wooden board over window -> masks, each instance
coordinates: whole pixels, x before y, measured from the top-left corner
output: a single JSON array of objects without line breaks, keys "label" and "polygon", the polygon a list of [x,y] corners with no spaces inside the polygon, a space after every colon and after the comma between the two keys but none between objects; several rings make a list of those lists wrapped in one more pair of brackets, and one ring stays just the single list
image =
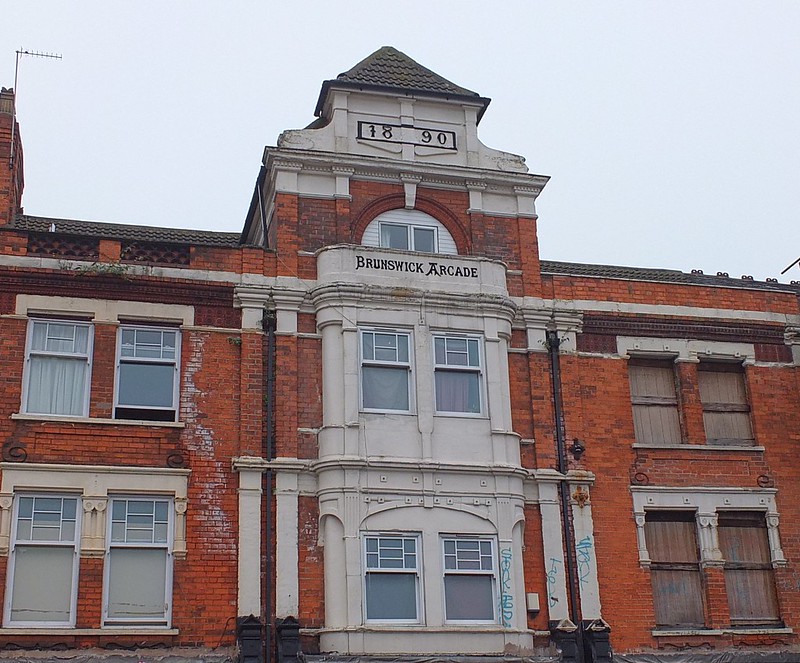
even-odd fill
[{"label": "wooden board over window", "polygon": [[720,549],[725,562],[725,580],[732,625],[774,625],[781,622],[773,574],[768,536],[764,514],[748,512],[719,512],[718,524]]},{"label": "wooden board over window", "polygon": [[694,511],[648,511],[646,515],[645,530],[648,551],[651,559],[651,575],[656,625],[660,628],[696,628],[705,626],[703,591]]},{"label": "wooden board over window", "polygon": [[648,360],[632,359],[629,365],[629,374],[636,443],[651,445],[673,445],[682,443],[681,429],[673,365],[672,360]]},{"label": "wooden board over window", "polygon": [[738,364],[703,362],[699,365],[698,381],[704,416],[704,420],[707,442],[712,444],[753,445],[754,441],[750,419],[750,411],[742,366]]}]

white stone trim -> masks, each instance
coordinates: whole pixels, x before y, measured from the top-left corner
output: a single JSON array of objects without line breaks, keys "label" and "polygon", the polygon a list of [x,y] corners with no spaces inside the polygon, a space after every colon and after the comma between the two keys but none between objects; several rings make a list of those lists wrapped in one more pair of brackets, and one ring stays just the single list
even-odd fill
[{"label": "white stone trim", "polygon": [[[729,309],[672,305],[646,304],[613,301],[544,299],[532,297],[514,298],[524,314],[530,311],[534,313],[544,313],[549,316],[552,311],[560,311],[566,313],[579,313],[588,311],[681,317],[706,318],[732,320],[743,322],[763,322],[782,323],[787,325],[800,326],[800,315],[775,313],[758,310]],[[784,294],[794,294],[788,291]]]},{"label": "white stone trim", "polygon": [[80,554],[84,557],[97,557],[106,554],[106,502],[109,494],[123,493],[139,495],[168,495],[174,498],[175,510],[172,554],[179,559],[186,558],[186,512],[189,469],[149,468],[126,466],[110,466],[14,463],[2,462],[0,466],[2,473],[2,483],[0,487],[0,554],[8,554],[10,527],[10,498],[16,493],[27,491],[51,492],[73,491],[81,495],[83,507],[83,521],[80,540]]},{"label": "white stone trim", "polygon": [[562,519],[560,506],[559,485],[565,476],[554,470],[539,470],[536,477],[538,484],[538,502],[541,514],[544,564],[544,570],[547,583],[547,598],[548,620],[553,621],[569,620],[570,615],[567,588],[567,578],[564,556]]},{"label": "white stone trim", "polygon": [[24,316],[34,313],[44,314],[56,318],[60,315],[90,317],[94,323],[118,323],[120,319],[131,319],[155,323],[177,323],[183,325],[194,325],[194,307],[189,305],[165,304],[94,298],[64,297],[60,296],[17,294],[16,299],[15,314]]},{"label": "white stone trim", "polygon": [[624,358],[629,358],[633,356],[649,355],[671,357],[678,361],[697,362],[702,359],[717,360],[731,360],[749,363],[755,363],[755,349],[753,343],[744,343],[702,340],[690,340],[675,338],[664,338],[617,336],[617,353]]},{"label": "white stone trim", "polygon": [[568,482],[573,523],[574,542],[582,617],[585,621],[601,619],[601,606],[596,553],[591,502],[589,493],[591,482],[574,480],[570,477]]},{"label": "white stone trim", "polygon": [[239,473],[238,504],[239,527],[238,532],[238,577],[237,614],[260,616],[263,611],[261,591],[261,561],[262,515],[262,476],[268,465],[264,459],[257,457],[237,457],[232,460],[232,469]]},{"label": "white stone trim", "polygon": [[646,510],[693,510],[696,515],[701,562],[704,566],[719,566],[723,561],[719,547],[717,525],[718,512],[730,510],[759,512],[765,515],[771,554],[771,560],[774,567],[785,566],[787,562],[781,547],[778,528],[779,516],[775,499],[777,489],[723,488],[701,487],[640,487],[632,486],[630,490],[632,494],[640,564],[646,568],[650,563],[644,530]]}]

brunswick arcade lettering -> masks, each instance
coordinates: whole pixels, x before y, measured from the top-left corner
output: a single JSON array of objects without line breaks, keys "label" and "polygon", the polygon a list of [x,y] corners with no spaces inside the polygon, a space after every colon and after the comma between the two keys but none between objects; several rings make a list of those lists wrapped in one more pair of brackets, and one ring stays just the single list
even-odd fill
[{"label": "brunswick arcade lettering", "polygon": [[383,271],[391,271],[420,274],[426,276],[437,276],[471,278],[478,278],[478,268],[455,265],[436,262],[430,262],[426,263],[414,261],[374,258],[356,256],[356,270],[362,269],[369,269]]}]

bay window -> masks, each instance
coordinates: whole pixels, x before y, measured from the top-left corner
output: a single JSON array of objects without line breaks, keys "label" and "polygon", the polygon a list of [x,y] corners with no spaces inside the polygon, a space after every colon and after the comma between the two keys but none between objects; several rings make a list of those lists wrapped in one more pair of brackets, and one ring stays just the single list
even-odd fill
[{"label": "bay window", "polygon": [[449,537],[443,539],[444,599],[446,621],[454,621],[495,622],[496,588],[494,540],[484,538],[473,538]]},{"label": "bay window", "polygon": [[410,411],[410,376],[411,372],[410,353],[410,334],[390,331],[361,331],[361,382],[362,406],[366,410]]},{"label": "bay window", "polygon": [[480,344],[477,338],[442,336],[434,336],[434,363],[436,406],[436,412],[480,414],[482,409],[481,398],[481,359]]},{"label": "bay window", "polygon": [[418,538],[414,536],[380,535],[369,535],[364,537],[365,564],[364,562],[365,619],[369,621],[418,622],[419,618],[419,561]]}]

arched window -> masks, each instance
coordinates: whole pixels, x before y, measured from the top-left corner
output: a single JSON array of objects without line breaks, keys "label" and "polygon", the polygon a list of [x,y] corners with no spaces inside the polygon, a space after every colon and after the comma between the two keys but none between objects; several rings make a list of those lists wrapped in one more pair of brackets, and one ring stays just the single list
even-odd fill
[{"label": "arched window", "polygon": [[394,209],[381,214],[371,221],[365,230],[362,239],[362,245],[422,252],[448,254],[458,254],[457,247],[450,232],[435,218],[418,210]]}]

